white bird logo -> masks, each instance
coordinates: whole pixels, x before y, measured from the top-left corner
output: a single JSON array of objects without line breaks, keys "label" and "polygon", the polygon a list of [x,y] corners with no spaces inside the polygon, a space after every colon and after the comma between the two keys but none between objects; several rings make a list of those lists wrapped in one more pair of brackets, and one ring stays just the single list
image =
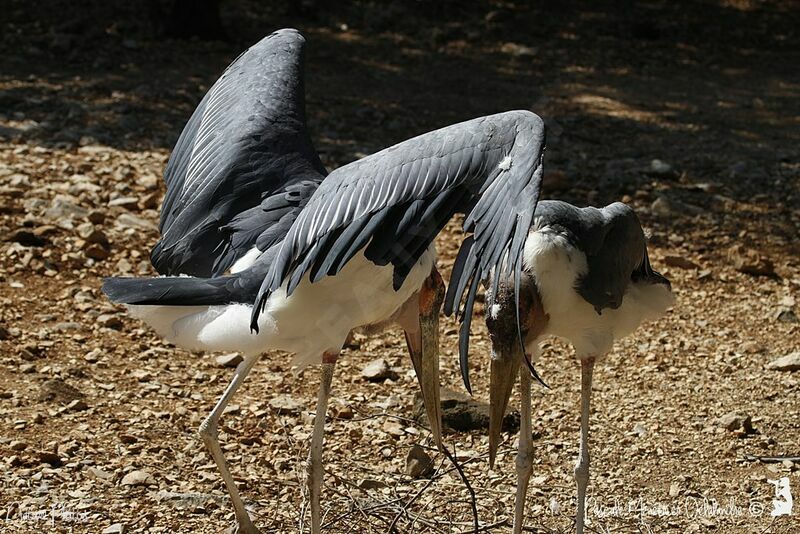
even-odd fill
[{"label": "white bird logo", "polygon": [[773,509],[770,516],[775,517],[785,515],[791,515],[793,504],[793,499],[790,487],[790,482],[788,477],[783,477],[777,480],[769,479],[767,481],[775,486],[775,497],[772,502],[773,504]]}]

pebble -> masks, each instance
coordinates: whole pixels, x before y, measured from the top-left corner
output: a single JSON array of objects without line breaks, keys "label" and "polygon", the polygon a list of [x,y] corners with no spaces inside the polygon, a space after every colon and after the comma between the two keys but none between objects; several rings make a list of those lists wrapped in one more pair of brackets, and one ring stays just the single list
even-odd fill
[{"label": "pebble", "polygon": [[665,162],[661,160],[657,159],[653,159],[650,163],[649,169],[650,173],[659,176],[664,176],[672,174],[672,166]]},{"label": "pebble", "polygon": [[386,487],[388,485],[384,481],[373,479],[362,479],[357,483],[358,487],[364,490],[379,489]]},{"label": "pebble", "polygon": [[398,375],[391,368],[386,360],[381,357],[370,362],[362,369],[361,373],[362,377],[371,382],[379,382],[388,379],[397,379]]},{"label": "pebble", "polygon": [[772,370],[789,372],[800,371],[800,351],[794,352],[770,362],[766,365],[766,369]]},{"label": "pebble", "polygon": [[99,244],[95,243],[90,243],[84,250],[84,255],[88,258],[100,261],[107,259],[109,255],[109,251],[105,248]]},{"label": "pebble", "polygon": [[701,266],[691,260],[682,256],[672,255],[668,255],[664,257],[664,262],[666,265],[683,269],[699,269]]},{"label": "pebble", "polygon": [[728,259],[736,270],[742,273],[757,276],[775,276],[774,263],[768,258],[760,254],[756,251],[747,249],[740,244],[730,248],[728,252]]},{"label": "pebble", "polygon": [[661,216],[665,217],[669,216],[673,214],[673,210],[671,205],[669,201],[663,196],[659,196],[651,205],[650,209],[653,214],[657,216]]},{"label": "pebble", "polygon": [[123,213],[115,220],[118,227],[145,230],[151,230],[155,231],[158,229],[156,225],[140,217],[138,217],[128,213]]},{"label": "pebble", "polygon": [[41,247],[46,244],[46,240],[34,233],[33,231],[25,229],[18,229],[10,234],[5,241],[14,242],[26,247]]},{"label": "pebble", "polygon": [[138,210],[138,198],[134,197],[119,197],[108,202],[108,207],[122,207],[126,209],[133,210]]},{"label": "pebble", "polygon": [[794,311],[790,308],[781,307],[776,310],[775,315],[775,319],[781,322],[788,323],[796,323],[800,322],[800,321]]},{"label": "pebble", "polygon": [[89,243],[95,243],[107,248],[109,247],[109,241],[107,236],[103,232],[99,230],[90,222],[80,224],[76,227],[76,231],[79,237],[80,237]]},{"label": "pebble", "polygon": [[148,472],[140,470],[135,470],[125,475],[121,481],[121,485],[126,486],[138,486],[154,484],[155,482],[154,478]]},{"label": "pebble", "polygon": [[754,432],[752,425],[752,420],[750,415],[744,412],[734,411],[736,412],[731,412],[717,419],[717,424],[726,430],[731,431],[742,431],[747,434],[750,434]]},{"label": "pebble", "polygon": [[27,448],[28,447],[28,443],[22,440],[13,440],[9,445],[10,449],[16,451],[21,451]]},{"label": "pebble", "polygon": [[74,387],[68,384],[58,377],[44,382],[41,386],[38,397],[39,401],[50,401],[69,402],[81,398],[85,395]]},{"label": "pebble", "polygon": [[76,203],[74,198],[66,195],[56,195],[53,200],[50,207],[46,210],[45,214],[49,217],[55,219],[60,219],[64,218],[68,219],[75,218],[85,218],[88,214],[88,210],[80,206]]},{"label": "pebble", "polygon": [[87,475],[95,479],[102,480],[111,480],[114,475],[101,469],[97,467],[88,467],[86,470]]},{"label": "pebble", "polygon": [[231,353],[229,354],[221,355],[216,357],[215,360],[218,366],[223,367],[231,367],[235,368],[237,365],[243,361],[243,359],[241,355],[237,353]]},{"label": "pebble", "polygon": [[102,314],[96,318],[97,323],[106,328],[119,329],[123,326],[123,322],[120,317],[115,314]]},{"label": "pebble", "polygon": [[418,445],[413,445],[407,454],[406,461],[405,472],[408,476],[416,479],[430,477],[434,471],[434,464],[432,459],[422,447]]},{"label": "pebble", "polygon": [[304,405],[288,395],[279,395],[269,400],[270,407],[278,414],[298,414],[304,409]]},{"label": "pebble", "polygon": [[46,463],[54,467],[59,467],[62,465],[62,461],[60,457],[57,453],[49,451],[40,451],[36,454],[41,462]]},{"label": "pebble", "polygon": [[102,534],[125,534],[125,525],[121,523],[115,523],[105,528],[102,532]]}]

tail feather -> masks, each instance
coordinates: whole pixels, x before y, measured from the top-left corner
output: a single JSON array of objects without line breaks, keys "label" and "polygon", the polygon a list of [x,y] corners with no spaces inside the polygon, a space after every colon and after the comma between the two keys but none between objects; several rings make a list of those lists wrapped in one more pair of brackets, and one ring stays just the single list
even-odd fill
[{"label": "tail feather", "polygon": [[225,276],[216,278],[170,277],[148,278],[106,278],[103,283],[102,290],[112,302],[120,304],[147,305],[195,306],[220,305],[246,301],[240,300],[242,296],[236,289],[236,276]]}]

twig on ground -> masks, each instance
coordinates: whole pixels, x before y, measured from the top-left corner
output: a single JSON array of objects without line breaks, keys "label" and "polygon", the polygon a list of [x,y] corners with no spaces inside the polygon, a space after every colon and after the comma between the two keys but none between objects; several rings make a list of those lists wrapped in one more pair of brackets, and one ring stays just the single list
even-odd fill
[{"label": "twig on ground", "polygon": [[[473,515],[473,520],[474,532],[479,532],[479,523],[475,492],[471,485],[462,468],[457,461],[455,455],[450,453],[446,446],[442,446],[443,453],[444,453],[455,467],[466,487],[470,495],[470,503]],[[454,445],[454,453],[455,451],[455,443]]]}]

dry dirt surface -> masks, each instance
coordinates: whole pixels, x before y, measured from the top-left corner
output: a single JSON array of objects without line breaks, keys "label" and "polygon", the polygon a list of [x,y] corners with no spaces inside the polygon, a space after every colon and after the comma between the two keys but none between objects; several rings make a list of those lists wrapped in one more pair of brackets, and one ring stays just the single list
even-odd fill
[{"label": "dry dirt surface", "polygon": [[[168,345],[105,299],[98,289],[104,275],[152,275],[147,255],[156,238],[163,165],[189,114],[218,74],[244,47],[281,26],[297,26],[308,38],[307,92],[310,127],[325,164],[332,168],[416,134],[474,116],[516,108],[533,109],[549,122],[545,197],[599,206],[620,199],[633,204],[651,234],[652,263],[672,280],[678,303],[664,318],[620,342],[595,373],[591,426],[590,532],[800,532],[800,370],[778,370],[769,363],[800,351],[800,47],[796,2],[743,0],[684,2],[560,2],[546,9],[519,2],[332,2],[274,3],[237,0],[222,2],[228,42],[176,41],[159,36],[155,12],[163,1],[109,7],[105,2],[4,2],[0,39],[0,532],[222,532],[232,524],[232,511],[215,467],[195,430],[233,374],[210,354],[191,354]],[[471,532],[473,498],[455,466],[432,447],[427,428],[414,419],[415,379],[399,332],[355,339],[336,368],[325,446],[324,526],[329,532]],[[318,379],[316,367],[293,375],[287,354],[266,354],[222,417],[221,443],[248,504],[263,532],[293,532],[302,527],[304,469]],[[575,488],[571,471],[577,454],[580,374],[569,345],[548,342],[538,369],[551,388],[534,390],[535,461],[525,520],[528,532],[569,532],[574,526]],[[507,532],[513,504],[515,433],[506,433],[495,470],[488,470],[486,430],[447,433],[445,441],[470,483],[482,532]],[[471,371],[476,400],[488,399],[488,344],[482,316],[473,321]],[[448,319],[442,326],[442,385],[462,392],[457,369],[456,325]],[[413,445],[421,445],[433,460],[434,474],[417,479],[406,474],[406,458]],[[786,477],[795,500],[792,515],[772,516],[776,481]],[[453,223],[438,241],[445,278],[462,235]],[[366,382],[359,371],[375,358],[384,358],[397,375],[381,382]]]}]

